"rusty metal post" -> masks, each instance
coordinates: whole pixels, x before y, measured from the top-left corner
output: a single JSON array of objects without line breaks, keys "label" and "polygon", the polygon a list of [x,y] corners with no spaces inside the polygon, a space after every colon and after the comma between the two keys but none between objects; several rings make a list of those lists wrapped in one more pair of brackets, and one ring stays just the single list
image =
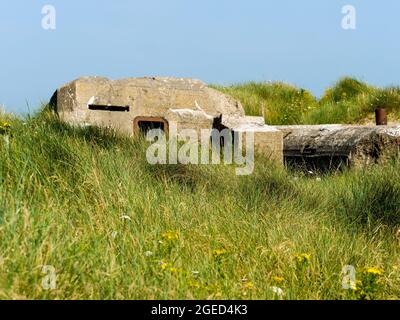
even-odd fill
[{"label": "rusty metal post", "polygon": [[377,108],[375,111],[376,125],[387,125],[387,113],[385,109],[383,108]]}]

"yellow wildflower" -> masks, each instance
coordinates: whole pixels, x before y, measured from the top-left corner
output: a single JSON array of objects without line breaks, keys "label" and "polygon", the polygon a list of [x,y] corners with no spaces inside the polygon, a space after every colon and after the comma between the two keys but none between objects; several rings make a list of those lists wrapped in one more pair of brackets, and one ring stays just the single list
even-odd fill
[{"label": "yellow wildflower", "polygon": [[368,274],[376,276],[382,276],[384,272],[382,269],[375,267],[369,267],[371,268],[366,268],[364,272],[366,274]]},{"label": "yellow wildflower", "polygon": [[219,249],[215,249],[213,252],[214,257],[218,257],[226,254],[227,252],[228,251],[224,248],[217,248]]},{"label": "yellow wildflower", "polygon": [[177,232],[171,231],[167,231],[169,232],[163,232],[161,236],[163,240],[172,242],[175,241],[179,240],[179,234]]},{"label": "yellow wildflower", "polygon": [[160,266],[163,271],[168,269],[166,268],[169,268],[170,264],[168,262],[160,261]]},{"label": "yellow wildflower", "polygon": [[177,273],[178,271],[178,269],[174,267],[170,267],[172,268],[169,268],[169,271],[172,273]]},{"label": "yellow wildflower", "polygon": [[282,277],[278,276],[275,276],[272,278],[274,282],[279,283],[281,283],[285,281],[286,280]]},{"label": "yellow wildflower", "polygon": [[306,253],[302,253],[300,254],[296,254],[295,257],[295,261],[300,264],[306,263],[310,262],[311,258],[311,255]]},{"label": "yellow wildflower", "polygon": [[245,289],[253,289],[254,287],[254,283],[249,281],[250,282],[245,282],[243,286]]},{"label": "yellow wildflower", "polygon": [[201,287],[200,283],[197,281],[190,280],[188,283],[189,286],[193,288],[200,289]]},{"label": "yellow wildflower", "polygon": [[11,125],[7,122],[1,122],[0,125],[0,133],[8,133],[10,131]]}]

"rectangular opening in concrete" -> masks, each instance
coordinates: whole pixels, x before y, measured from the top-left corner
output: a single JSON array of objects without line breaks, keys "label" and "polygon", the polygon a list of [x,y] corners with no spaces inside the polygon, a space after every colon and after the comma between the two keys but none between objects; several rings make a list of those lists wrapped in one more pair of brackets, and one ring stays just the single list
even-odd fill
[{"label": "rectangular opening in concrete", "polygon": [[334,155],[330,156],[326,155],[322,156],[309,156],[311,157],[303,156],[289,156],[285,155],[284,160],[287,167],[291,169],[296,170],[304,171],[309,173],[322,174],[328,173],[334,171],[340,171],[349,166],[349,158],[346,156]]},{"label": "rectangular opening in concrete", "polygon": [[129,112],[129,106],[124,106],[106,105],[101,105],[89,104],[88,107],[91,110],[109,111],[120,112]]},{"label": "rectangular opening in concrete", "polygon": [[[214,118],[212,128],[213,130],[217,130],[220,134],[221,133],[225,130],[226,130],[230,129],[229,128],[222,124],[222,115],[219,116]],[[228,142],[224,140],[227,138],[225,135],[220,135],[220,140],[219,142],[221,147],[224,147]],[[230,135],[227,139],[231,139],[232,145],[234,144],[234,139],[235,137],[234,132],[233,130],[229,130],[230,131]],[[213,141],[213,135],[212,137],[211,135],[211,141]],[[214,142],[218,142],[216,141],[214,141]]]},{"label": "rectangular opening in concrete", "polygon": [[156,129],[160,129],[166,133],[168,133],[168,121],[163,118],[159,117],[136,117],[134,120],[134,132],[146,135],[149,130]]}]

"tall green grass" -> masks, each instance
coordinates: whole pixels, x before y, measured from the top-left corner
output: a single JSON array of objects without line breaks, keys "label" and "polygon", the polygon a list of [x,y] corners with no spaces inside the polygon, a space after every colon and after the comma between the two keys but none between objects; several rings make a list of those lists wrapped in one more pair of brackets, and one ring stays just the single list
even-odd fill
[{"label": "tall green grass", "polygon": [[386,108],[389,113],[389,120],[398,122],[400,117],[400,88],[396,87],[380,88],[374,87],[356,79],[345,77],[336,82],[332,87],[328,88],[319,100],[306,90],[287,84],[276,82],[257,83],[253,82],[225,87],[219,86],[214,87],[237,98],[242,102],[247,114],[260,116],[264,116],[267,124],[275,125],[298,124],[326,124],[331,123],[354,124],[362,122],[373,122],[373,114],[375,109],[379,107]]},{"label": "tall green grass", "polygon": [[[111,131],[94,128],[74,128],[62,123],[51,113],[43,112],[29,119],[0,116],[0,123],[6,121],[11,124],[8,140],[0,134],[0,299],[279,299],[351,299],[359,297],[355,292],[342,289],[342,267],[353,264],[361,277],[364,266],[384,269],[372,299],[400,298],[399,242],[394,235],[399,225],[400,191],[400,162],[395,162],[366,171],[350,171],[322,177],[308,177],[296,172],[287,171],[260,157],[256,158],[254,174],[242,177],[236,176],[233,166],[185,166],[181,165],[153,166],[145,162],[146,141],[121,137]],[[56,288],[48,291],[41,285],[47,275],[43,272],[45,264],[53,266],[57,275]],[[273,286],[283,289],[283,297],[274,293]],[[301,261],[299,254],[309,255]]]},{"label": "tall green grass", "polygon": [[268,124],[289,124],[301,122],[301,115],[318,106],[317,105],[317,99],[307,90],[297,88],[288,84],[277,82],[258,83],[254,82],[250,82],[245,84],[233,85],[228,87],[214,86],[214,88],[231,95],[241,101],[248,115],[264,116]]}]

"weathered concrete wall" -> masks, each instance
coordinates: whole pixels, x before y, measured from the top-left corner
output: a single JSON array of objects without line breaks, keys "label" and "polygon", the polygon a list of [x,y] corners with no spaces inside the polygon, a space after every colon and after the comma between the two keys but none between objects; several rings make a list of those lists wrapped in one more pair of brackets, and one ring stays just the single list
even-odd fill
[{"label": "weathered concrete wall", "polygon": [[[205,113],[211,116],[217,116],[221,114],[232,114],[240,116],[244,116],[244,111],[240,103],[229,96],[207,87],[204,83],[198,80],[167,78],[132,78],[120,80],[111,80],[99,77],[85,77],[74,81],[60,88],[57,92],[57,110],[63,120],[77,124],[93,124],[112,127],[128,134],[132,134],[132,122],[136,116],[165,117],[172,116],[168,109],[183,109],[197,111],[201,108]],[[88,110],[88,104],[96,105],[129,106],[129,112],[122,112],[95,110]]]},{"label": "weathered concrete wall", "polygon": [[284,139],[284,149],[283,151],[285,159],[301,163],[305,165],[310,164],[324,168],[340,160],[351,166],[364,166],[373,163],[382,163],[395,156],[400,152],[400,126],[361,126],[339,125],[312,125],[303,126],[299,126],[276,126],[274,127],[282,131]]},{"label": "weathered concrete wall", "polygon": [[252,132],[254,136],[254,141],[255,151],[262,154],[269,159],[279,163],[283,164],[284,160],[283,153],[283,133],[279,130],[268,126],[246,125],[242,125],[237,127],[233,128],[233,131],[242,133],[243,143],[243,149],[245,150],[244,144],[246,139],[246,135],[250,132]]},{"label": "weathered concrete wall", "polygon": [[[56,110],[62,119],[67,122],[78,125],[94,125],[110,127],[130,136],[134,134],[134,121],[138,117],[153,117],[165,119],[167,123],[176,123],[178,132],[183,129],[197,129],[199,138],[201,129],[210,129],[214,127],[217,119],[221,126],[240,132],[251,131],[255,133],[255,144],[257,152],[261,152],[278,161],[283,163],[283,148],[282,133],[274,128],[266,126],[262,117],[246,117],[240,102],[229,96],[207,86],[199,80],[175,78],[131,78],[119,80],[111,80],[100,77],[84,77],[71,82],[58,89],[52,100]],[[118,107],[118,111],[92,109],[99,106],[104,107]]]},{"label": "weathered concrete wall", "polygon": [[244,135],[243,139],[245,140],[245,134],[251,131],[254,135],[254,143],[256,152],[263,153],[267,158],[283,164],[283,132],[271,126],[267,126],[263,117],[250,116],[240,117],[228,115],[224,115],[222,118],[222,125],[232,129],[233,131],[242,133]]},{"label": "weathered concrete wall", "polygon": [[201,130],[208,129],[212,128],[214,120],[214,117],[208,114],[201,110],[196,110],[196,111],[189,109],[169,109],[166,114],[166,118],[170,123],[174,122],[177,126],[178,134],[181,130],[188,129],[193,129],[197,130],[198,137],[202,136],[201,135]]}]

